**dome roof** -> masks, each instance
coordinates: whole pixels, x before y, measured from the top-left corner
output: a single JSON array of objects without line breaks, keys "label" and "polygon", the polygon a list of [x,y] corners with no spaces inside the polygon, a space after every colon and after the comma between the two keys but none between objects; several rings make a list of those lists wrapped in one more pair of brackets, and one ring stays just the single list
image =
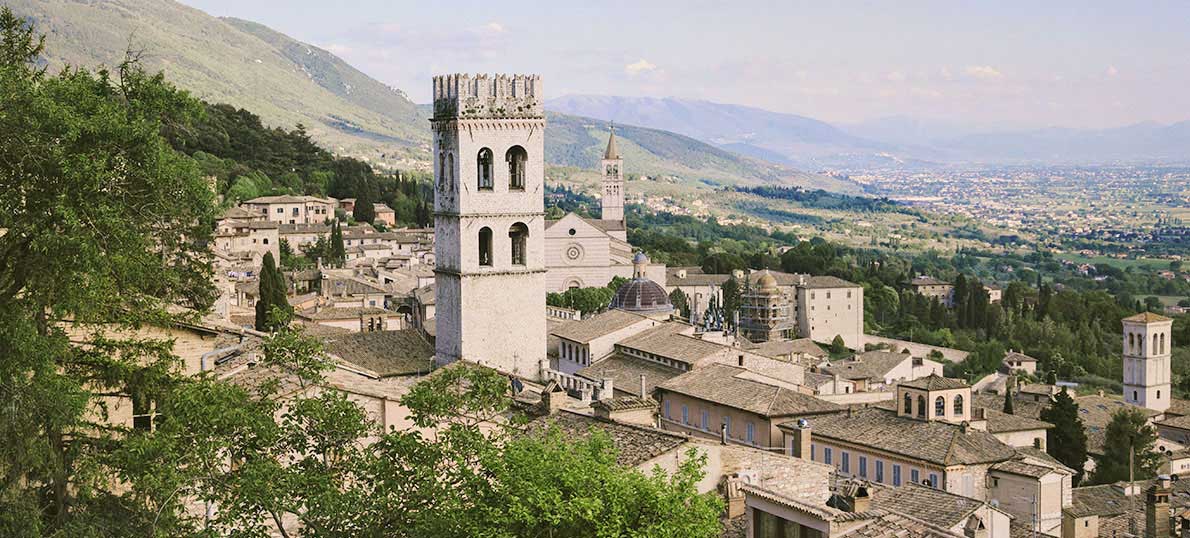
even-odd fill
[{"label": "dome roof", "polygon": [[636,253],[633,259],[633,264],[643,264],[647,265],[650,261],[643,251],[641,251]]},{"label": "dome roof", "polygon": [[610,308],[623,310],[631,312],[646,313],[671,312],[673,308],[668,296],[663,287],[651,280],[643,277],[633,279],[623,284],[616,292],[610,304]]},{"label": "dome roof", "polygon": [[761,275],[757,281],[758,287],[763,290],[772,290],[778,288],[778,283],[775,277],[766,269]]}]

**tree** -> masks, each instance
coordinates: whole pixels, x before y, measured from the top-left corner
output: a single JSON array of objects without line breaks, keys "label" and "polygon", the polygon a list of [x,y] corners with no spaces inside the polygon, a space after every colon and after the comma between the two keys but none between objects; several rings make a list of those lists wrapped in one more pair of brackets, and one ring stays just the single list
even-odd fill
[{"label": "tree", "polygon": [[1058,381],[1057,371],[1054,369],[1052,369],[1047,372],[1046,383],[1050,385],[1056,385]]},{"label": "tree", "polygon": [[336,220],[332,225],[330,236],[329,255],[328,264],[332,266],[341,266],[345,264],[346,258],[345,250],[340,223]]},{"label": "tree", "polygon": [[1160,465],[1161,458],[1155,449],[1157,434],[1154,428],[1148,424],[1146,415],[1138,408],[1124,408],[1115,412],[1106,428],[1103,455],[1096,458],[1096,465],[1091,481],[1096,484],[1106,484],[1129,479],[1129,454],[1132,454],[1133,475],[1136,480],[1144,480],[1155,476]]},{"label": "tree", "polygon": [[[129,489],[115,486],[130,466],[114,457],[137,436],[125,426],[100,421],[107,398],[153,402],[181,378],[179,359],[170,353],[170,342],[148,338],[129,338],[124,330],[147,324],[167,326],[190,318],[168,306],[207,308],[213,301],[209,247],[215,214],[212,194],[196,162],[174,151],[160,135],[164,130],[189,125],[197,111],[195,102],[157,76],[147,75],[130,59],[113,71],[91,72],[73,67],[50,76],[39,64],[44,42],[31,24],[0,7],[0,134],[0,276],[0,422],[0,534],[8,536],[150,536],[151,503]],[[68,320],[77,328],[68,334]]]},{"label": "tree", "polygon": [[[322,537],[377,536],[627,536],[719,536],[722,502],[714,493],[697,493],[705,459],[692,450],[671,475],[659,469],[649,474],[616,465],[616,451],[609,436],[597,430],[584,437],[564,436],[546,417],[533,423],[513,406],[507,377],[486,368],[464,365],[442,369],[418,383],[401,399],[415,428],[382,432],[353,401],[335,390],[289,400],[278,420],[273,418],[282,407],[274,383],[265,382],[258,397],[239,387],[201,378],[177,393],[177,403],[170,407],[179,417],[139,445],[146,476],[167,471],[166,480],[146,484],[145,494],[163,500],[161,512],[171,535],[194,535],[205,525],[214,535],[286,533],[282,521],[295,520]],[[302,343],[306,338],[287,328],[266,341],[265,353],[270,365],[297,364],[321,352]],[[211,521],[186,517],[186,502],[171,498],[208,500],[220,507]],[[320,383],[324,362],[315,360],[295,372],[304,383]],[[231,453],[240,463],[231,472],[210,462],[222,462]]]},{"label": "tree", "polygon": [[836,335],[831,343],[829,351],[832,356],[840,356],[847,353],[848,349],[841,335]]},{"label": "tree", "polygon": [[1014,414],[1014,400],[1013,396],[1014,382],[1014,377],[1010,375],[1006,380],[1005,393],[1005,398],[1002,411],[1007,414]]},{"label": "tree", "polygon": [[255,307],[255,326],[257,330],[268,332],[277,330],[281,327],[287,325],[292,314],[292,309],[287,300],[287,287],[284,276],[276,266],[271,252],[265,254],[263,259],[261,272],[258,280],[259,284],[258,298]]},{"label": "tree", "polygon": [[669,295],[670,301],[675,310],[684,318],[689,319],[690,315],[690,310],[685,292],[678,288],[675,288]]},{"label": "tree", "polygon": [[723,299],[722,304],[722,313],[724,324],[730,327],[735,327],[735,315],[740,305],[742,291],[740,284],[736,278],[732,275],[721,287],[721,291]]},{"label": "tree", "polygon": [[1074,483],[1077,485],[1082,479],[1087,456],[1087,441],[1083,423],[1079,415],[1079,407],[1064,387],[1056,396],[1053,404],[1041,411],[1040,419],[1055,425],[1047,433],[1047,452],[1060,462],[1076,471]]},{"label": "tree", "polygon": [[366,181],[362,181],[358,190],[352,213],[354,220],[358,222],[372,223],[375,219],[375,212],[374,199],[371,192],[372,186]]}]

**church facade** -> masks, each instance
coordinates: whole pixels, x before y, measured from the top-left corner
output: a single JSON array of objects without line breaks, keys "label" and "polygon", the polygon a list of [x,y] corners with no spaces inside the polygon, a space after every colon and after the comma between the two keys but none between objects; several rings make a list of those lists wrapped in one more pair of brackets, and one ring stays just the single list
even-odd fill
[{"label": "church facade", "polygon": [[[617,140],[613,128],[601,161],[601,214],[599,219],[585,218],[571,212],[559,219],[545,222],[546,257],[546,285],[549,292],[560,292],[573,288],[606,286],[614,277],[633,278],[633,250],[628,242],[624,214],[624,194],[623,161],[618,150]],[[665,285],[665,268],[663,264],[650,264],[645,271],[647,277]]]}]

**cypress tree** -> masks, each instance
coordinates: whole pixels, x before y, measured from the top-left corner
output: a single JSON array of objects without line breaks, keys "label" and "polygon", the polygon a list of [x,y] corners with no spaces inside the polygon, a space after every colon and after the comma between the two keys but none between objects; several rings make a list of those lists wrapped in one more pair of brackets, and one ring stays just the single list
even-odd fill
[{"label": "cypress tree", "polygon": [[1002,411],[1007,414],[1014,414],[1014,402],[1012,394],[1013,390],[1014,380],[1014,376],[1009,376],[1006,383],[1005,394],[1005,399]]},{"label": "cypress tree", "polygon": [[360,188],[356,198],[353,210],[353,217],[356,222],[361,222],[372,223],[375,218],[375,209],[372,195],[371,194],[370,186],[366,180],[360,182]]},{"label": "cypress tree", "polygon": [[273,309],[278,307],[287,317],[292,313],[292,309],[287,300],[286,286],[283,274],[277,268],[271,252],[265,254],[259,279],[259,294],[255,309],[255,328],[260,331],[273,331],[286,321],[270,319]]},{"label": "cypress tree", "polygon": [[1077,404],[1064,388],[1056,397],[1053,404],[1041,412],[1040,419],[1055,425],[1047,432],[1047,452],[1056,459],[1076,471],[1074,481],[1076,486],[1083,476],[1083,469],[1087,458],[1086,435]]},{"label": "cypress tree", "polygon": [[330,245],[330,260],[328,260],[331,265],[340,266],[345,263],[345,249],[341,229],[338,221],[335,221],[332,225]]}]

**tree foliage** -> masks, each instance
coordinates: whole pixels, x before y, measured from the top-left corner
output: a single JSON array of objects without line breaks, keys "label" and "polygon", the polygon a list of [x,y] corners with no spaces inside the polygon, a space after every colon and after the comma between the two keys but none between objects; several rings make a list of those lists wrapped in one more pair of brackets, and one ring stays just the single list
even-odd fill
[{"label": "tree foliage", "polygon": [[1087,458],[1087,441],[1084,425],[1079,415],[1079,407],[1064,387],[1056,396],[1053,404],[1041,410],[1040,419],[1055,425],[1047,433],[1047,452],[1060,462],[1076,471],[1075,480],[1076,485],[1082,480],[1083,472]]},{"label": "tree foliage", "polygon": [[258,331],[272,332],[289,323],[293,310],[287,299],[287,292],[288,288],[283,274],[276,266],[271,252],[267,252],[263,258],[262,267],[259,277],[259,290],[257,302],[255,306],[255,326]]},{"label": "tree foliage", "polygon": [[1106,428],[1103,455],[1096,457],[1096,466],[1091,478],[1094,484],[1106,484],[1129,479],[1129,454],[1132,453],[1133,475],[1135,479],[1142,480],[1155,477],[1161,462],[1161,457],[1156,450],[1157,433],[1154,427],[1148,424],[1147,417],[1140,408],[1124,408],[1115,412]]},{"label": "tree foliage", "polygon": [[167,307],[175,303],[203,309],[213,301],[209,252],[214,220],[213,194],[193,160],[172,150],[160,133],[188,126],[196,113],[195,101],[155,76],[144,73],[132,58],[113,71],[70,68],[51,75],[36,65],[43,41],[31,26],[3,7],[0,17],[0,153],[0,281],[0,427],[0,536],[142,536],[152,513],[134,491],[114,487],[125,466],[112,456],[136,438],[125,425],[108,423],[107,397],[153,402],[179,381],[179,362],[166,341],[125,336],[120,330],[147,324],[166,326],[185,318]]}]

